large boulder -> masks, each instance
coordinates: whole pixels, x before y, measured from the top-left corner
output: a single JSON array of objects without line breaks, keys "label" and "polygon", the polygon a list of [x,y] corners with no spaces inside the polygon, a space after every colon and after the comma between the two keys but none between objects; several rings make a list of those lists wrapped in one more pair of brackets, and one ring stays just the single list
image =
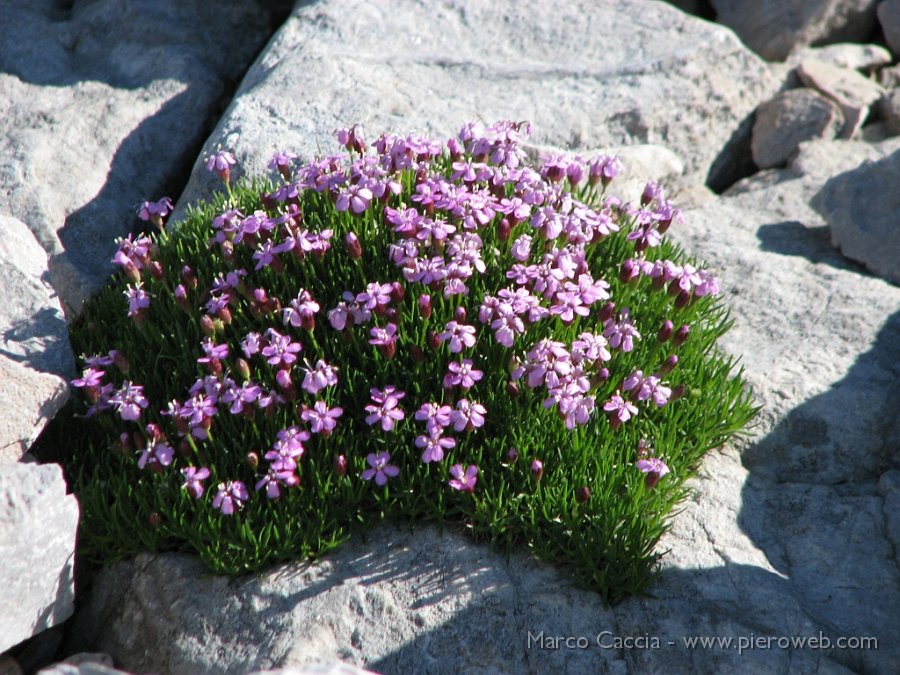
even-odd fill
[{"label": "large boulder", "polygon": [[74,607],[74,572],[75,540],[79,509],[74,496],[66,496],[66,485],[59,465],[16,464],[0,465],[0,561],[0,608],[0,653],[37,633],[60,623],[72,614]]},{"label": "large boulder", "polygon": [[717,21],[732,28],[749,47],[766,59],[772,61],[782,61],[796,48],[808,45],[842,42],[864,42],[876,24],[876,6],[879,0],[710,0],[716,12]]},{"label": "large boulder", "polygon": [[[900,289],[865,273],[830,246],[825,223],[810,203],[831,177],[895,150],[890,142],[877,146],[851,141],[807,142],[786,169],[761,173],[686,213],[687,222],[671,232],[689,251],[711,262],[734,314],[735,328],[722,340],[723,349],[738,356],[762,410],[752,438],[708,455],[689,499],[660,546],[667,551],[660,578],[649,597],[630,599],[611,609],[569,583],[563,571],[535,563],[521,550],[504,559],[451,529],[441,537],[431,526],[409,530],[388,525],[352,541],[317,564],[284,564],[254,577],[234,580],[208,576],[197,560],[185,555],[144,555],[101,571],[76,630],[130,670],[202,673],[240,673],[248,669],[295,666],[336,658],[382,672],[700,672],[890,672],[900,660],[900,577],[894,552],[900,547],[896,453],[900,438],[894,402],[900,352]],[[695,643],[691,640],[719,637],[720,643]]]},{"label": "large boulder", "polygon": [[24,223],[0,213],[0,230],[4,235],[0,240],[0,264],[5,272],[0,277],[0,294],[4,299],[0,307],[0,399],[4,403],[0,412],[0,466],[18,461],[44,426],[68,399],[68,389],[65,380],[74,374],[74,360],[68,340],[68,332],[59,301],[48,281],[47,255]]},{"label": "large boulder", "polygon": [[213,3],[129,0],[70,2],[0,0],[0,15],[7,30],[0,31],[0,212],[25,222],[51,257],[50,278],[66,309],[77,311],[84,299],[99,287],[110,273],[115,236],[126,234],[136,223],[135,210],[139,202],[179,190],[185,166],[193,160],[225,95],[269,37],[271,12],[256,0],[231,0]]},{"label": "large boulder", "polygon": [[884,0],[877,6],[877,15],[887,43],[894,55],[900,55],[900,1],[896,0]]},{"label": "large boulder", "polygon": [[749,158],[749,119],[756,106],[773,94],[777,85],[763,62],[741,45],[727,29],[696,19],[662,3],[646,0],[577,1],[559,5],[538,0],[497,3],[464,0],[452,4],[382,0],[334,0],[300,4],[247,74],[230,107],[207,142],[181,200],[182,205],[217,188],[217,179],[204,170],[202,158],[220,147],[234,151],[244,172],[263,173],[274,151],[288,148],[306,159],[336,151],[333,130],[360,122],[372,136],[384,132],[420,132],[447,138],[468,121],[527,120],[533,123],[536,142],[574,151],[627,144],[664,144],[685,160],[687,174],[717,186],[729,184],[746,169],[740,164]]},{"label": "large boulder", "polygon": [[832,241],[846,256],[862,263],[874,273],[900,285],[900,175],[900,147],[894,153],[877,161],[868,162],[831,178],[816,196],[813,203],[830,225]]}]

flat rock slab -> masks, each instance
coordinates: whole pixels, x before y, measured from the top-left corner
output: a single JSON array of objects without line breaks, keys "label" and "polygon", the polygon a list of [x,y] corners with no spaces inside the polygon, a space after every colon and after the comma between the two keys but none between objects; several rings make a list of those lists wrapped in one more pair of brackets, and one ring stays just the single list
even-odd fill
[{"label": "flat rock slab", "polygon": [[863,124],[868,114],[870,106],[883,96],[884,90],[881,86],[855,71],[837,67],[822,61],[812,59],[801,62],[797,68],[797,75],[806,86],[816,89],[839,105],[844,113],[845,125],[840,134],[841,138],[852,138]]},{"label": "flat rock slab", "polygon": [[215,4],[135,0],[65,3],[54,0],[0,0],[4,26],[15,26],[0,35],[0,210],[25,222],[51,257],[50,279],[66,308],[74,310],[109,277],[115,237],[126,234],[136,223],[136,207],[144,200],[161,198],[166,191],[178,190],[187,163],[193,160],[226,91],[241,76],[271,32],[269,11],[253,0],[232,0]]},{"label": "flat rock slab", "polygon": [[827,63],[836,67],[867,72],[890,64],[893,59],[890,51],[879,45],[871,44],[845,43],[840,43],[819,47],[807,47],[791,54],[786,63],[796,66],[803,60],[813,59]]},{"label": "flat rock slab", "polygon": [[820,138],[831,139],[837,137],[844,125],[844,117],[838,105],[809,88],[799,88],[780,93],[757,109],[752,133],[751,148],[754,162],[760,169],[767,169],[782,165],[795,153],[802,142]]},{"label": "flat rock slab", "polygon": [[[900,288],[865,273],[830,246],[826,224],[810,203],[830,177],[894,152],[894,146],[842,141],[804,143],[788,168],[759,174],[705,205],[687,212],[687,223],[672,230],[674,237],[715,269],[737,323],[721,346],[741,359],[762,411],[753,439],[706,457],[692,495],[660,546],[669,551],[652,597],[630,599],[609,610],[594,596],[571,586],[562,571],[533,562],[523,550],[505,559],[451,531],[442,537],[430,526],[411,532],[386,526],[371,532],[366,543],[355,539],[318,564],[282,565],[256,577],[234,580],[207,576],[197,560],[181,555],[144,556],[103,570],[76,626],[130,670],[237,674],[249,669],[294,666],[335,658],[379,672],[585,672],[608,673],[681,672],[890,672],[900,660],[900,578],[895,551],[900,550],[899,481],[894,455],[900,441],[894,393],[900,373]],[[689,646],[691,638],[722,638],[723,643]]]},{"label": "flat rock slab", "polygon": [[749,47],[769,61],[782,61],[796,48],[815,43],[820,44],[846,41],[851,42],[862,42],[869,36],[876,22],[876,6],[879,0],[710,0],[716,12],[717,21],[732,28]]},{"label": "flat rock slab", "polygon": [[79,510],[75,497],[66,494],[66,485],[59,465],[18,464],[0,465],[0,561],[0,608],[0,653],[37,633],[67,619],[74,610],[74,549]]},{"label": "flat rock slab", "polygon": [[47,255],[24,223],[0,213],[0,231],[4,232],[0,244],[0,265],[4,271],[0,278],[0,348],[0,398],[4,403],[0,412],[0,465],[18,461],[44,426],[67,400],[68,390],[65,379],[74,376],[74,359],[68,339],[68,331],[58,299],[48,280]]},{"label": "flat rock slab", "polygon": [[774,93],[776,86],[764,63],[737,41],[730,31],[687,15],[663,3],[646,0],[577,1],[559,6],[539,0],[499,3],[464,0],[452,4],[382,0],[329,0],[299,5],[251,69],[198,160],[180,205],[218,189],[218,180],[206,172],[201,158],[220,147],[234,151],[244,172],[263,173],[274,151],[287,148],[307,159],[337,151],[333,130],[361,122],[372,139],[380,133],[420,133],[448,138],[468,121],[527,120],[534,124],[534,142],[574,151],[627,144],[662,144],[684,159],[687,172],[702,182],[722,183],[744,155],[731,147],[742,137],[749,144],[749,125],[737,132],[758,104]]},{"label": "flat rock slab", "polygon": [[862,263],[874,273],[900,285],[900,148],[889,156],[874,162],[868,162],[830,179],[815,198],[813,203],[830,225],[832,241],[846,256]]}]

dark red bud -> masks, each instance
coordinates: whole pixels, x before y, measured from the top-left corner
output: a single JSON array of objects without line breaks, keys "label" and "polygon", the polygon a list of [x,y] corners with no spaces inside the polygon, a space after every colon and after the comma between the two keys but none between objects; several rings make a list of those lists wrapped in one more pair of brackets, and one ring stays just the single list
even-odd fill
[{"label": "dark red bud", "polygon": [[660,342],[664,342],[668,341],[671,337],[674,331],[674,325],[672,321],[666,320],[658,332],[657,337]]},{"label": "dark red bud", "polygon": [[250,468],[255,469],[259,466],[260,459],[258,453],[251,451],[245,455],[245,462]]},{"label": "dark red bud", "polygon": [[347,472],[348,468],[348,464],[347,460],[345,456],[341,454],[342,455],[338,455],[334,462],[334,471],[340,476],[344,476]]},{"label": "dark red bud", "polygon": [[614,316],[616,307],[614,302],[608,302],[599,310],[598,316],[599,320],[604,322],[610,319]]},{"label": "dark red bud", "polygon": [[686,291],[682,291],[676,298],[675,303],[675,307],[679,309],[683,308],[689,304],[691,300],[692,296],[690,292]]},{"label": "dark red bud", "polygon": [[576,499],[579,503],[583,504],[588,502],[591,497],[591,491],[587,486],[583,486],[578,488],[576,492]]},{"label": "dark red bud", "polygon": [[465,307],[461,306],[457,307],[454,313],[454,320],[460,323],[464,323],[467,317],[467,313]]},{"label": "dark red bud", "polygon": [[622,263],[619,273],[619,278],[622,283],[627,283],[639,276],[639,271],[634,263],[633,259],[629,258]]},{"label": "dark red bud", "polygon": [[543,464],[539,459],[534,459],[531,465],[531,471],[535,481],[539,482],[544,474],[544,468]]},{"label": "dark red bud", "polygon": [[497,226],[497,236],[499,241],[504,242],[508,242],[511,232],[511,224],[507,218],[502,218],[499,222]]},{"label": "dark red bud", "polygon": [[686,324],[679,327],[673,338],[673,344],[677,347],[681,345],[686,342],[690,334],[690,326]]},{"label": "dark red bud", "polygon": [[684,384],[680,384],[672,389],[672,393],[669,399],[670,401],[674,401],[680,399],[685,395],[686,391],[686,387]]},{"label": "dark red bud", "polygon": [[397,281],[393,281],[395,282],[391,282],[391,290],[390,295],[393,302],[398,303],[404,299],[405,295],[405,290],[402,284]]},{"label": "dark red bud", "polygon": [[676,354],[671,354],[666,360],[661,367],[660,370],[661,373],[666,374],[670,373],[674,370],[678,363],[678,358]]},{"label": "dark red bud", "polygon": [[517,460],[519,455],[515,447],[510,447],[505,455],[505,460],[509,463],[513,463]]},{"label": "dark red bud", "polygon": [[429,319],[432,313],[432,308],[430,295],[424,294],[419,297],[418,302],[418,306],[420,314],[423,319]]},{"label": "dark red bud", "polygon": [[181,275],[182,280],[186,287],[193,289],[196,289],[198,285],[198,279],[194,273],[191,267],[186,265],[182,268]]},{"label": "dark red bud", "polygon": [[208,314],[204,314],[201,318],[199,323],[202,331],[206,336],[211,337],[215,335],[216,329],[213,319]]},{"label": "dark red bud", "polygon": [[345,242],[348,253],[352,259],[359,259],[362,255],[362,249],[361,244],[356,234],[349,231],[345,237]]},{"label": "dark red bud", "polygon": [[148,523],[153,527],[158,527],[162,525],[162,519],[161,515],[157,512],[151,512],[148,517]]},{"label": "dark red bud", "polygon": [[192,449],[190,444],[187,439],[182,439],[178,446],[178,451],[181,456],[185,458],[191,457],[192,453]]},{"label": "dark red bud", "polygon": [[415,363],[420,364],[425,361],[425,354],[422,348],[417,345],[412,345],[410,348],[410,354],[412,358]]},{"label": "dark red bud", "polygon": [[157,280],[161,280],[165,278],[165,273],[164,269],[161,264],[157,261],[152,261],[149,266],[150,272],[153,277]]},{"label": "dark red bud", "polygon": [[436,332],[431,332],[428,337],[428,343],[432,350],[438,350],[442,343],[438,333]]},{"label": "dark red bud", "polygon": [[507,385],[507,392],[509,396],[513,398],[517,397],[520,393],[520,386],[517,382],[513,381],[509,381]]}]

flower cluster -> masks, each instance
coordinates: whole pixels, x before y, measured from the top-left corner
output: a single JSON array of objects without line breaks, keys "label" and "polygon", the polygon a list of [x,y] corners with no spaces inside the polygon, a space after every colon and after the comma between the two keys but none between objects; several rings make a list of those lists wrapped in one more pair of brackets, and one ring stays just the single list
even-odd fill
[{"label": "flower cluster", "polygon": [[[679,355],[697,318],[694,305],[720,290],[711,272],[667,257],[662,235],[683,217],[657,184],[648,184],[636,205],[605,194],[622,167],[617,158],[550,155],[536,168],[527,167],[521,143],[531,131],[526,123],[500,122],[487,127],[468,123],[446,143],[418,136],[382,135],[369,145],[359,125],[335,132],[344,151],[300,165],[295,154],[279,150],[268,165],[274,177],[254,200],[240,199],[231,179],[236,157],[224,149],[211,155],[205,165],[225,183],[227,195],[201,235],[207,260],[164,254],[168,233],[121,238],[113,260],[126,279],[122,312],[146,338],[152,325],[179,343],[177,375],[167,376],[168,361],[135,369],[128,362],[148,356],[123,347],[84,359],[84,373],[71,384],[83,392],[90,417],[110,419],[119,433],[117,447],[131,458],[140,476],[173,476],[181,493],[227,517],[328,484],[345,486],[376,499],[399,484],[410,494],[412,476],[429,477],[457,504],[478,500],[502,470],[538,490],[566,465],[536,443],[525,449],[527,460],[516,465],[517,450],[496,450],[493,439],[517,438],[524,415],[511,418],[515,405],[528,406],[539,424],[552,423],[574,438],[584,426],[598,438],[656,423],[686,391],[678,380]],[[642,451],[634,466],[652,488],[670,471],[662,459]],[[166,198],[140,206],[139,217],[162,228],[173,204]],[[580,483],[569,488],[571,499],[586,505],[592,489]],[[227,462],[216,461],[216,452],[230,453]],[[653,306],[652,322],[641,313]],[[246,445],[229,447],[235,437]]]}]

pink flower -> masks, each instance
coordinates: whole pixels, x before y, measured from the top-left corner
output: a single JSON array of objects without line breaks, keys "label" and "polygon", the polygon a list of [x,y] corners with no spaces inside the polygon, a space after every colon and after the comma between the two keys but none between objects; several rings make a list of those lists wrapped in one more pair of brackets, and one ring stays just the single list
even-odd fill
[{"label": "pink flower", "polygon": [[399,408],[399,400],[406,394],[397,390],[392,386],[387,386],[383,392],[374,388],[370,390],[373,404],[365,406],[365,410],[371,414],[366,417],[366,424],[373,425],[379,422],[383,431],[392,431],[396,423],[405,417],[404,411]]},{"label": "pink flower", "polygon": [[273,500],[281,497],[281,487],[294,487],[300,484],[300,480],[296,473],[292,471],[278,471],[271,467],[266,475],[256,483],[255,490],[259,491],[265,487],[268,499]]},{"label": "pink flower", "polygon": [[172,463],[174,456],[174,450],[167,444],[150,439],[137,462],[138,468],[143,469],[148,465],[152,467],[157,466],[168,466]]},{"label": "pink flower", "polygon": [[669,473],[669,469],[665,463],[659,458],[652,457],[644,459],[639,459],[636,464],[637,468],[646,475],[646,483],[648,488],[653,488],[658,482],[660,478]]},{"label": "pink flower", "polygon": [[273,329],[267,330],[268,346],[262,349],[263,356],[266,356],[269,364],[280,367],[285,366],[289,367],[296,361],[298,353],[302,350],[301,343],[293,342],[289,336],[279,334]]},{"label": "pink flower", "polygon": [[205,491],[205,487],[202,482],[210,476],[210,472],[208,468],[204,467],[199,468],[191,467],[185,467],[181,471],[185,479],[183,486],[194,499],[200,499],[203,495]]},{"label": "pink flower", "polygon": [[476,342],[475,330],[474,326],[461,324],[456,321],[451,321],[446,324],[444,331],[439,334],[440,342],[449,341],[449,346],[451,353],[459,353],[465,348],[474,346]]},{"label": "pink flower", "polygon": [[362,472],[361,476],[363,480],[370,480],[374,477],[376,484],[380,486],[385,485],[388,479],[399,475],[399,471],[398,467],[388,464],[391,455],[387,452],[382,452],[377,455],[373,453],[368,454],[366,460],[370,467]]},{"label": "pink flower", "polygon": [[452,409],[447,405],[442,405],[432,402],[422,404],[415,414],[415,419],[419,421],[426,421],[426,430],[429,435],[436,436],[440,435],[445,427],[450,426],[450,416]]},{"label": "pink flower", "polygon": [[451,479],[447,483],[454,489],[469,493],[474,492],[475,485],[477,481],[478,468],[474,465],[470,465],[464,471],[461,464],[457,464],[450,468]]},{"label": "pink flower", "polygon": [[311,395],[315,395],[323,389],[337,384],[338,380],[335,368],[327,363],[323,360],[319,359],[316,363],[315,368],[304,368],[305,374],[301,387]]},{"label": "pink flower", "polygon": [[462,399],[457,402],[456,407],[450,414],[450,420],[456,432],[469,431],[484,426],[486,410],[484,406],[478,403],[471,402],[466,399]]},{"label": "pink flower", "polygon": [[128,300],[128,317],[135,317],[150,306],[150,296],[143,290],[141,282],[137,282],[134,286],[128,286],[124,294]]},{"label": "pink flower", "polygon": [[301,414],[301,418],[310,424],[311,431],[326,437],[331,434],[337,423],[337,418],[341,416],[344,410],[340,407],[328,408],[324,401],[316,401],[313,408],[303,410]]},{"label": "pink flower", "polygon": [[217,494],[214,499],[212,504],[213,508],[219,509],[223,515],[229,516],[233,514],[235,510],[240,509],[246,502],[249,498],[249,494],[244,483],[240,481],[227,481],[229,482],[219,484]]},{"label": "pink flower", "polygon": [[416,438],[415,443],[416,447],[423,448],[421,459],[423,463],[438,462],[443,459],[445,449],[449,449],[455,447],[456,443],[455,439],[451,438],[443,437],[439,435],[421,435]]},{"label": "pink flower", "polygon": [[464,359],[461,363],[451,362],[448,367],[449,372],[445,376],[443,380],[443,388],[448,389],[458,386],[464,390],[468,390],[477,382],[483,378],[483,372],[474,368],[473,363],[470,359]]},{"label": "pink flower", "polygon": [[140,417],[142,409],[146,409],[150,404],[143,394],[143,386],[139,385],[134,385],[129,381],[125,381],[120,389],[111,397],[110,401],[114,406],[122,419],[128,421],[137,421]]},{"label": "pink flower", "polygon": [[638,408],[622,397],[618,391],[604,404],[603,408],[609,415],[611,424],[616,428],[623,423],[628,421],[633,416],[638,414]]}]

